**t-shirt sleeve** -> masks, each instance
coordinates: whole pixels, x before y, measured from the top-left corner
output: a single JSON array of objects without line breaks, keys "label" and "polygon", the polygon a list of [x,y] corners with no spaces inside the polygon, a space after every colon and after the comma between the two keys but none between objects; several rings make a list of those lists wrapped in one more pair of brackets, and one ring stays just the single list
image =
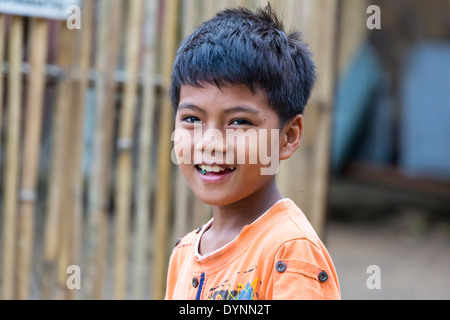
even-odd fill
[{"label": "t-shirt sleeve", "polygon": [[184,290],[180,292],[179,286],[177,286],[178,280],[183,270],[184,263],[186,256],[190,254],[192,247],[195,242],[196,238],[196,232],[191,232],[182,239],[179,240],[175,246],[171,254],[169,262],[166,281],[166,285],[165,300],[173,300],[180,296],[185,294]]},{"label": "t-shirt sleeve", "polygon": [[273,261],[271,295],[270,299],[277,300],[333,300],[340,299],[340,291],[337,277],[335,269],[326,249],[322,249],[306,239],[296,239],[284,243],[278,250]]}]

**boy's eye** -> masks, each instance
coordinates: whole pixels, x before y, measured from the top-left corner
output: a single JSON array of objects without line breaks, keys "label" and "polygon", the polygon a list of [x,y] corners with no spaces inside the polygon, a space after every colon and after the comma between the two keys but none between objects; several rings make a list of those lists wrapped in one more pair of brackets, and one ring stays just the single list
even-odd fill
[{"label": "boy's eye", "polygon": [[201,122],[201,120],[199,118],[190,116],[191,117],[186,117],[181,120],[188,123],[192,123]]},{"label": "boy's eye", "polygon": [[253,124],[249,121],[244,119],[237,119],[230,123],[232,125],[251,125]]}]

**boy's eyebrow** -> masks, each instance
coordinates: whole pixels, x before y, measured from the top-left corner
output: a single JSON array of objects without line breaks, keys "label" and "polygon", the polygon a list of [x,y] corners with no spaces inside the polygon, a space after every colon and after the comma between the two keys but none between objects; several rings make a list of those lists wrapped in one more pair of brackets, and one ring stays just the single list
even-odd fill
[{"label": "boy's eyebrow", "polygon": [[203,113],[206,113],[206,111],[202,109],[197,106],[190,103],[183,103],[179,105],[178,110],[183,109],[189,109]]},{"label": "boy's eyebrow", "polygon": [[229,113],[244,112],[249,112],[255,114],[259,114],[260,112],[259,110],[248,106],[237,106],[235,107],[230,108],[226,110],[225,109],[225,113]]},{"label": "boy's eyebrow", "polygon": [[[243,112],[247,112],[255,114],[259,114],[261,112],[257,109],[253,108],[249,106],[236,106],[225,110],[224,113],[228,114],[231,113]],[[197,106],[190,103],[183,103],[179,105],[178,110],[183,109],[189,109],[203,113],[206,113],[206,111]]]}]

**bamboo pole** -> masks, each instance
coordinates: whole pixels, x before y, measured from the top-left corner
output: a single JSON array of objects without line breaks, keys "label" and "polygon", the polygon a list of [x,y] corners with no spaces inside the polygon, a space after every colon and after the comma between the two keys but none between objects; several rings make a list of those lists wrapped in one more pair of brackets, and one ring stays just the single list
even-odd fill
[{"label": "bamboo pole", "polygon": [[89,79],[88,78],[90,67],[92,40],[94,28],[93,22],[94,12],[94,2],[87,0],[83,0],[82,17],[82,29],[80,37],[81,42],[79,68],[80,72],[79,77],[79,86],[76,90],[76,95],[80,97],[79,103],[76,107],[76,113],[75,117],[76,123],[76,128],[74,131],[74,158],[73,183],[74,209],[73,222],[74,227],[73,238],[74,243],[73,254],[73,261],[77,262],[82,259],[82,242],[83,236],[82,232],[83,220],[83,169],[82,165],[83,149],[83,138],[84,124],[86,109],[86,97]]},{"label": "bamboo pole", "polygon": [[[190,230],[192,230],[192,219],[189,219],[189,212],[191,209],[189,206],[190,199],[193,195],[189,188],[186,180],[177,166],[174,173],[175,175],[175,202],[174,213],[175,211],[173,234],[172,238],[175,239],[184,235]],[[184,39],[186,37],[195,30],[194,29],[198,22],[198,14],[199,10],[198,1],[194,0],[183,0],[183,16],[182,35]]]},{"label": "bamboo pole", "polygon": [[[0,14],[0,61],[4,62],[3,61],[4,59],[5,41],[5,16],[4,14]],[[1,150],[2,134],[3,114],[3,87],[4,83],[3,78],[3,72],[0,71],[0,158],[1,156]]]},{"label": "bamboo pole", "polygon": [[[72,222],[72,213],[70,200],[70,181],[71,159],[69,155],[70,141],[70,136],[72,131],[71,102],[74,97],[72,79],[71,66],[67,65],[66,70],[67,73],[65,79],[61,81],[59,90],[57,103],[61,113],[61,122],[65,124],[57,134],[61,136],[61,144],[54,146],[62,149],[59,169],[62,171],[57,175],[61,176],[58,182],[58,186],[61,190],[59,205],[58,245],[57,252],[57,300],[68,299],[69,290],[66,284],[67,276],[66,269],[70,265]],[[66,53],[68,57],[73,55],[73,47],[68,43],[74,40],[68,29],[63,28],[62,36],[63,42],[62,48]]]},{"label": "bamboo pole", "polygon": [[7,119],[7,131],[5,167],[4,192],[4,210],[3,233],[3,256],[2,299],[7,300],[13,299],[15,294],[14,287],[15,272],[16,246],[17,191],[19,174],[20,119],[21,115],[22,77],[21,73],[22,55],[23,49],[22,45],[23,35],[23,22],[22,17],[12,15],[9,36],[9,65],[8,86]]},{"label": "bamboo pole", "polygon": [[108,75],[108,47],[106,42],[109,36],[107,19],[110,13],[110,6],[113,2],[105,0],[98,3],[97,18],[96,67],[98,74],[96,82],[96,106],[94,142],[91,172],[89,183],[89,193],[86,230],[87,236],[85,261],[87,270],[85,291],[88,299],[100,299],[103,291],[99,288],[103,285],[103,278],[101,273],[103,261],[101,253],[104,232],[103,228],[102,217],[107,202],[105,193],[104,180],[102,162],[105,161],[104,135],[103,119],[106,106],[105,99]]},{"label": "bamboo pole", "polygon": [[[60,146],[62,154],[61,167],[62,172],[60,173],[61,179],[59,185],[61,192],[58,234],[57,263],[57,300],[68,299],[71,291],[66,285],[66,281],[68,276],[66,272],[68,266],[73,264],[71,260],[72,253],[73,215],[73,206],[71,194],[71,187],[72,183],[71,178],[73,163],[71,152],[73,145],[71,145],[71,136],[74,128],[74,124],[72,110],[73,101],[75,98],[74,85],[71,70],[69,78],[64,80],[59,92],[60,98],[58,99],[59,107],[63,115],[65,126],[58,134],[63,135],[63,142]],[[74,48],[70,48],[71,54]],[[68,34],[64,35],[69,39]]]},{"label": "bamboo pole", "polygon": [[204,5],[204,15],[205,21],[212,18],[215,15],[218,2],[217,0],[216,1],[204,0],[203,7]]},{"label": "bamboo pole", "polygon": [[150,208],[150,198],[151,182],[155,176],[151,171],[153,138],[153,126],[155,110],[155,89],[154,82],[156,55],[156,40],[157,16],[158,2],[155,0],[149,0],[145,2],[145,15],[143,47],[144,63],[143,98],[141,112],[139,138],[139,154],[137,167],[136,184],[137,202],[136,207],[135,230],[135,243],[133,253],[134,266],[133,273],[133,284],[134,282],[133,295],[133,299],[142,299],[144,295],[146,269],[146,261],[148,250],[148,235]]},{"label": "bamboo pole", "polygon": [[192,33],[199,22],[199,10],[200,12],[199,4],[198,0],[183,0],[183,27],[182,34],[183,38],[187,37],[188,35]]},{"label": "bamboo pole", "polygon": [[[288,160],[282,162],[279,177],[281,182],[279,187],[283,189],[283,194],[295,201],[310,219],[312,214],[311,210],[312,188],[310,187],[311,179],[314,179],[313,170],[315,165],[314,154],[316,149],[315,132],[317,114],[316,111],[317,107],[315,101],[316,93],[314,89],[312,95],[303,115],[304,130],[300,147],[298,151]],[[302,19],[297,20],[303,24],[294,26],[304,32],[304,39],[309,45],[314,54],[316,50],[317,41],[315,41],[319,35],[318,31],[321,21],[316,19],[319,9],[319,1],[306,0],[302,2],[301,11],[303,14]],[[314,59],[317,64],[315,55]]]},{"label": "bamboo pole", "polygon": [[302,3],[303,21],[304,25],[295,27],[300,28],[305,32],[305,38],[311,49],[317,67],[318,79],[310,100],[304,114],[304,131],[300,148],[289,160],[282,162],[279,176],[280,188],[283,194],[296,202],[309,218],[319,237],[324,237],[327,196],[329,153],[330,136],[333,96],[333,89],[335,78],[335,62],[333,58],[335,41],[337,1],[309,0]]},{"label": "bamboo pole", "polygon": [[336,48],[337,24],[337,13],[338,5],[337,1],[331,1],[322,0],[322,6],[319,21],[323,21],[321,32],[321,48],[317,52],[319,56],[321,77],[318,79],[317,88],[320,99],[319,103],[321,107],[316,109],[320,114],[317,128],[318,132],[317,137],[317,148],[315,156],[316,169],[314,178],[311,182],[313,183],[313,195],[311,209],[312,217],[311,222],[319,235],[324,236],[328,188],[331,130],[332,112],[337,63],[334,58],[334,53]]},{"label": "bamboo pole", "polygon": [[339,42],[337,74],[342,74],[347,69],[355,54],[365,40],[369,32],[368,28],[355,28],[355,26],[364,26],[366,22],[367,16],[361,13],[367,12],[366,11],[368,4],[364,1],[341,0],[341,7],[340,12],[341,16],[339,18],[340,22],[337,39],[338,44]]},{"label": "bamboo pole", "polygon": [[68,168],[67,163],[67,148],[68,136],[70,133],[70,116],[69,111],[72,94],[71,79],[71,73],[73,54],[73,34],[71,30],[67,29],[64,23],[60,22],[58,26],[60,29],[60,37],[58,63],[63,71],[64,76],[58,84],[55,107],[55,114],[53,132],[53,136],[52,165],[51,169],[47,212],[46,217],[44,247],[44,257],[45,265],[43,287],[44,299],[51,298],[54,281],[55,279],[59,285],[57,293],[59,297],[65,297],[66,283],[66,269],[68,265],[69,246],[67,241],[70,227],[67,220],[68,216],[67,207],[68,177],[67,172]]},{"label": "bamboo pole", "polygon": [[[47,200],[47,209],[45,214],[44,239],[44,265],[42,287],[42,295],[43,299],[50,299],[52,295],[52,291],[55,279],[54,278],[55,266],[57,255],[59,213],[59,204],[60,192],[59,185],[55,188],[56,183],[60,180],[59,176],[60,170],[57,170],[58,165],[57,158],[59,160],[61,149],[56,147],[58,139],[62,135],[55,135],[54,133],[55,139],[52,146],[51,164],[52,162],[49,180],[49,192]],[[53,132],[59,132],[64,125],[65,124],[61,124],[61,113],[58,108],[58,104],[55,104],[53,127]],[[59,202],[55,204],[55,198]]]},{"label": "bamboo pole", "polygon": [[113,76],[117,65],[118,55],[122,0],[102,0],[99,4],[99,23],[97,37],[98,45],[96,59],[96,66],[98,73],[96,84],[97,103],[93,161],[91,169],[92,174],[89,184],[87,228],[86,261],[87,266],[86,291],[89,299],[101,299],[103,295],[104,278],[106,271],[106,259],[107,247],[110,176],[112,155],[112,143],[115,106],[116,85]]},{"label": "bamboo pole", "polygon": [[168,93],[170,87],[170,83],[173,61],[175,55],[177,43],[177,19],[179,3],[179,0],[170,0],[165,1],[164,20],[164,29],[167,36],[163,37],[162,68],[162,72],[164,84],[165,94],[162,104],[158,145],[158,184],[156,198],[155,239],[156,246],[155,250],[154,295],[155,300],[164,298],[165,290],[166,272],[167,266],[169,217],[171,208],[170,189],[170,182],[172,162],[171,159],[171,135],[173,128],[173,112]]},{"label": "bamboo pole", "polygon": [[[69,134],[67,142],[67,150],[68,154],[67,159],[67,200],[65,209],[67,216],[66,220],[68,232],[66,233],[68,254],[66,258],[68,264],[73,265],[82,266],[81,256],[82,242],[83,185],[82,159],[83,151],[83,135],[86,104],[86,93],[88,85],[88,75],[90,64],[90,53],[93,22],[93,17],[94,5],[92,1],[84,0],[82,8],[82,27],[80,31],[76,30],[71,31],[76,37],[74,52],[74,61],[72,87],[73,98],[71,99],[69,109],[69,116],[72,120],[69,124]],[[79,290],[68,290],[66,297],[70,299],[77,299],[79,296]],[[67,265],[62,264],[60,271],[62,277]]]},{"label": "bamboo pole", "polygon": [[48,21],[43,19],[32,19],[31,26],[31,31],[30,68],[27,102],[27,112],[23,154],[24,162],[22,177],[20,196],[19,225],[18,271],[18,291],[17,295],[19,299],[29,300],[29,287],[31,276],[31,264],[33,251],[34,223],[34,215],[36,196],[36,186],[38,174],[39,154],[42,116],[43,98],[45,82],[45,66],[47,51]]},{"label": "bamboo pole", "polygon": [[132,176],[133,168],[133,147],[134,125],[137,97],[137,88],[139,61],[143,5],[143,0],[134,0],[129,3],[126,51],[126,80],[119,127],[119,137],[117,143],[118,152],[116,190],[115,199],[116,203],[116,207],[115,262],[115,299],[124,299],[126,295],[127,274],[129,255],[129,217],[131,209]]},{"label": "bamboo pole", "polygon": [[[314,137],[310,132],[314,127],[315,124],[310,115],[310,108],[315,106],[310,106],[310,101],[303,116],[304,125],[304,129],[299,150],[294,153],[289,160],[281,161],[280,168],[277,179],[280,190],[284,196],[291,198],[309,217],[310,211],[309,203],[311,198],[310,189],[308,186],[310,179],[311,168],[314,164],[312,159],[312,155],[314,146]],[[311,26],[317,21],[315,18],[316,11],[312,10],[317,1],[306,0],[298,4],[301,10],[298,10],[304,15],[298,15],[296,20],[292,17],[288,18],[294,25],[286,25],[286,27],[291,27],[302,31],[306,31],[303,38],[308,42],[309,38],[313,38],[318,35],[308,33],[316,30],[317,25]],[[289,16],[296,15],[295,10],[289,10]],[[306,30],[308,26],[312,30]]]}]

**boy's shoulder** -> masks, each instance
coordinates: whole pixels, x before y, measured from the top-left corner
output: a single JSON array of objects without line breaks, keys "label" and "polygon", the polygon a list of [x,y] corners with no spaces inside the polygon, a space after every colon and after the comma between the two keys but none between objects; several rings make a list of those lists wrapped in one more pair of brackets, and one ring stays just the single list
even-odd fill
[{"label": "boy's shoulder", "polygon": [[204,225],[203,225],[198,228],[186,234],[185,236],[181,237],[178,238],[174,249],[180,249],[178,248],[193,246],[195,243]]},{"label": "boy's shoulder", "polygon": [[277,295],[277,299],[295,299],[294,297],[301,299],[308,297],[319,297],[322,299],[340,299],[340,294],[339,283],[333,262],[326,248],[303,212],[296,205],[293,201],[289,200],[284,203],[284,207],[277,211],[272,220],[268,221],[266,232],[262,235],[264,244],[259,250],[265,254],[266,265],[270,266],[276,276],[278,289],[288,287],[290,282],[303,281],[305,278],[311,280],[308,285],[304,283],[304,292],[288,292],[282,293],[282,290],[275,290],[272,294]]},{"label": "boy's shoulder", "polygon": [[320,244],[320,240],[314,229],[301,209],[290,199],[284,199],[282,203],[278,204],[274,209],[272,216],[267,218],[266,223],[269,229],[268,234],[272,239],[277,239],[279,240],[274,242],[282,243],[297,240],[306,240],[316,245]]}]

